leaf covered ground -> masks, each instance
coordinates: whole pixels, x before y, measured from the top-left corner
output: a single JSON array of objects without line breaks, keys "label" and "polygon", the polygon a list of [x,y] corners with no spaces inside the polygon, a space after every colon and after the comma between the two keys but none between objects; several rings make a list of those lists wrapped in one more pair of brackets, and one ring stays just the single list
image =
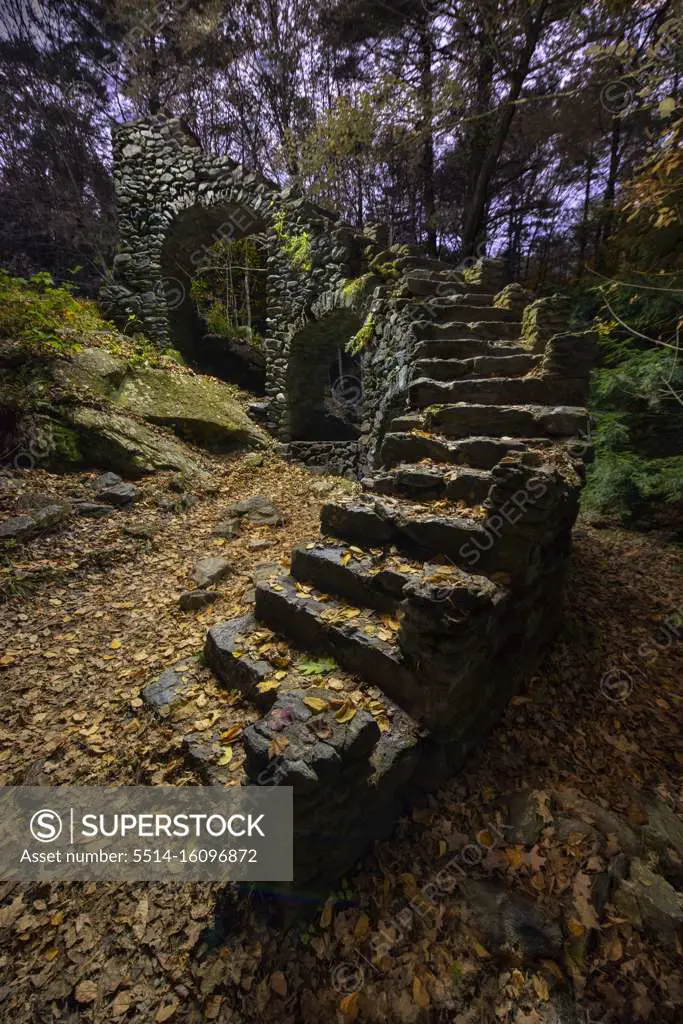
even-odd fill
[{"label": "leaf covered ground", "polygon": [[[680,814],[681,557],[675,548],[649,536],[578,525],[562,630],[525,692],[512,702],[502,723],[468,762],[461,774],[400,822],[392,839],[377,846],[321,908],[285,929],[266,919],[258,894],[222,896],[212,885],[0,885],[0,1017],[15,1021],[144,1022],[181,1021],[264,1022],[438,1021],[539,1023],[554,1021],[679,1021],[683,997],[676,957],[609,908],[595,929],[589,881],[618,851],[600,852],[574,834],[559,836],[549,794],[566,786],[637,825],[639,793],[652,789]],[[211,485],[186,494],[176,478],[162,475],[143,481],[144,501],[103,521],[73,519],[63,531],[4,552],[0,572],[2,606],[0,784],[199,783],[184,761],[176,733],[142,706],[139,689],[162,669],[201,650],[208,627],[247,609],[257,563],[286,563],[294,544],[317,538],[320,505],[348,484],[285,464],[269,453],[258,467],[250,455],[207,462]],[[552,914],[564,914],[566,943],[591,930],[593,940],[584,959],[526,965],[502,960],[473,933],[459,888],[439,898],[423,916],[404,909],[462,846],[476,836],[487,852],[466,870],[469,878],[501,878]],[[201,613],[180,614],[177,602],[197,558],[223,554],[233,565],[216,604]],[[236,541],[211,535],[231,503],[255,493],[266,495],[284,511],[285,526],[247,527]],[[532,849],[508,843],[500,801],[505,793],[523,787],[532,790],[544,828]],[[87,486],[87,480],[37,472],[13,479],[7,509],[24,487],[59,494]],[[197,715],[211,717],[211,689],[197,697]],[[379,960],[371,953],[378,933],[389,937],[389,949]],[[580,1016],[560,1017],[558,1007],[577,999]],[[239,730],[235,727],[234,766],[240,765]]]}]

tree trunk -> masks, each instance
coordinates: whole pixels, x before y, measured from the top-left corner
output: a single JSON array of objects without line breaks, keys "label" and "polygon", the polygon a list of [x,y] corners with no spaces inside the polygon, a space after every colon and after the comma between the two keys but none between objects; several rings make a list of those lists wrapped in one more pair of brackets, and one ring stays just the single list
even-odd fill
[{"label": "tree trunk", "polygon": [[535,16],[528,25],[525,40],[503,107],[499,122],[493,133],[486,153],[476,172],[476,180],[469,205],[465,211],[462,241],[462,256],[475,256],[478,246],[485,237],[486,229],[486,212],[489,199],[489,188],[516,112],[516,103],[519,98],[530,67],[531,61],[542,31],[544,14],[549,0],[541,0]]},{"label": "tree trunk", "polygon": [[434,174],[435,164],[433,126],[434,107],[433,86],[433,45],[428,15],[425,11],[419,22],[420,80],[422,150],[421,155],[422,197],[426,237],[426,249],[430,256],[437,257],[437,233],[435,216],[436,212]]}]

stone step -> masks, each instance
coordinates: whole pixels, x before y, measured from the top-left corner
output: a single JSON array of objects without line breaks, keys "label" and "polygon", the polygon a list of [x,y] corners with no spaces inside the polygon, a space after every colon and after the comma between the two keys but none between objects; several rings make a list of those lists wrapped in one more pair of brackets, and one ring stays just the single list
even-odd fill
[{"label": "stone step", "polygon": [[415,557],[430,558],[436,555],[450,558],[457,567],[466,568],[460,550],[480,541],[484,546],[487,542],[482,523],[463,515],[462,509],[447,501],[440,501],[438,511],[428,502],[422,505],[383,498],[372,499],[368,496],[349,502],[331,503],[323,507],[321,515],[321,529],[324,535],[338,538],[354,545],[394,545],[402,550],[414,553]]},{"label": "stone step", "polygon": [[492,483],[491,475],[487,470],[468,468],[456,469],[435,465],[403,463],[385,473],[377,473],[369,488],[372,493],[428,500],[434,498],[445,498],[454,502],[463,502],[470,507],[480,505],[486,498]]},{"label": "stone step", "polygon": [[513,342],[505,341],[493,341],[463,336],[456,338],[426,340],[418,343],[412,353],[412,359],[416,362],[428,360],[461,361],[472,359],[528,356],[530,352],[522,346]]},{"label": "stone step", "polygon": [[521,325],[521,320],[519,316],[509,310],[484,304],[478,304],[466,301],[470,297],[462,295],[454,297],[443,295],[430,300],[426,304],[435,320],[441,323],[463,323],[467,324],[477,322],[516,324],[519,332]]},{"label": "stone step", "polygon": [[511,452],[519,451],[523,452],[533,448],[547,446],[549,442],[545,439],[535,438],[520,440],[480,437],[469,438],[465,440],[453,440],[433,434],[403,432],[396,432],[385,435],[381,451],[381,459],[384,466],[391,467],[403,462],[412,463],[427,459],[440,463],[465,466],[480,469],[490,469]]},{"label": "stone step", "polygon": [[411,407],[417,410],[444,403],[469,403],[477,405],[546,405],[554,403],[572,404],[581,400],[582,386],[578,382],[551,380],[542,377],[508,378],[503,377],[465,381],[444,382],[421,378],[410,384],[409,397]]},{"label": "stone step", "polygon": [[540,356],[529,354],[518,354],[516,355],[483,355],[468,359],[428,358],[417,360],[413,365],[412,370],[414,379],[422,377],[438,381],[449,381],[520,376],[529,372],[537,366],[540,360]]},{"label": "stone step", "polygon": [[405,585],[423,572],[423,562],[412,562],[386,551],[368,551],[358,547],[318,544],[296,547],[292,554],[291,575],[300,582],[311,584],[320,590],[352,602],[355,605],[373,609],[381,613],[395,615],[402,599]]},{"label": "stone step", "polygon": [[[415,323],[414,328],[415,334],[420,340],[445,341],[452,341],[461,339],[491,341],[514,341],[520,338],[520,323],[507,323],[500,321],[490,321],[480,318],[466,322],[453,319],[449,321],[433,320],[422,320]],[[529,351],[519,344],[519,352]]]},{"label": "stone step", "polygon": [[323,594],[324,599],[301,593],[292,577],[282,576],[260,582],[256,589],[255,613],[257,618],[271,629],[288,637],[294,644],[307,650],[331,655],[346,670],[357,674],[380,689],[408,712],[420,704],[420,691],[415,677],[405,664],[399,649],[396,635],[399,627],[396,621],[371,609],[362,609]]},{"label": "stone step", "polygon": [[509,437],[522,439],[537,436],[568,438],[587,434],[589,422],[586,410],[578,407],[534,405],[527,406],[509,405],[492,405],[460,403],[432,406],[425,412],[425,427],[449,438],[463,438],[485,434],[491,437]]}]

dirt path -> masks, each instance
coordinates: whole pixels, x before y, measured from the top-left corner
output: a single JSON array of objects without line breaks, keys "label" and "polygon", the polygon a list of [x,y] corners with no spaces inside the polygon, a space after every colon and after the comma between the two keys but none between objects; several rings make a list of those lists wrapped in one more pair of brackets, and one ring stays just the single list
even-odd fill
[{"label": "dirt path", "polygon": [[[216,891],[212,886],[82,884],[0,888],[0,1017],[16,1021],[277,1021],[508,1021],[525,1024],[549,1021],[548,977],[560,994],[571,988],[558,965],[537,972],[499,963],[470,933],[455,895],[440,901],[433,912],[403,928],[395,920],[413,893],[429,882],[452,843],[480,833],[495,819],[500,793],[523,786],[543,795],[564,784],[632,821],[638,792],[653,789],[675,809],[680,768],[681,555],[650,537],[580,526],[562,631],[525,694],[514,700],[503,722],[460,776],[399,825],[395,839],[379,846],[313,922],[283,934],[247,918],[243,907],[224,910],[225,943],[213,926]],[[82,520],[7,557],[0,581],[10,600],[2,607],[0,785],[194,782],[170,733],[140,705],[139,688],[166,666],[201,649],[207,628],[244,610],[257,562],[286,562],[292,545],[317,535],[319,508],[339,482],[294,468],[269,455],[259,468],[247,457],[207,464],[218,493],[200,493],[193,507],[164,510],[158,502],[185,502],[169,477],[144,481],[145,501],[104,521]],[[675,978],[675,958],[614,916],[573,981],[591,1021],[679,1020],[681,994]],[[585,866],[582,854],[558,843],[550,823],[534,859],[502,849],[471,869],[474,877],[499,874],[550,909]],[[181,615],[177,602],[197,557],[224,553],[235,565],[218,603],[200,614]],[[248,528],[240,539],[219,545],[210,533],[232,500],[264,493],[285,511],[286,527]],[[393,927],[391,950],[378,965],[364,961],[373,934]],[[30,479],[31,490],[69,490],[75,481],[36,473]],[[142,526],[154,527],[152,538],[128,535]],[[273,541],[269,548],[252,550],[255,540]]]}]

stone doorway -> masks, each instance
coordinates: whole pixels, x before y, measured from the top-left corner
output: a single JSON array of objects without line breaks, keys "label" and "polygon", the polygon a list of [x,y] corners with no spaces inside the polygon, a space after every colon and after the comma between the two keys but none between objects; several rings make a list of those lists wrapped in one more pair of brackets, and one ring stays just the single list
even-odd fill
[{"label": "stone doorway", "polygon": [[265,351],[263,341],[266,332],[267,288],[265,224],[247,207],[225,205],[208,207],[194,205],[176,216],[166,236],[161,255],[161,287],[167,310],[171,345],[195,368],[262,394],[265,389]]},{"label": "stone doorway", "polygon": [[359,436],[362,417],[362,378],[360,361],[346,352],[347,343],[360,329],[362,321],[359,315],[346,309],[334,311],[320,320],[308,324],[294,336],[290,348],[287,377],[287,394],[289,418],[289,432],[291,441],[328,442],[356,441]]}]

